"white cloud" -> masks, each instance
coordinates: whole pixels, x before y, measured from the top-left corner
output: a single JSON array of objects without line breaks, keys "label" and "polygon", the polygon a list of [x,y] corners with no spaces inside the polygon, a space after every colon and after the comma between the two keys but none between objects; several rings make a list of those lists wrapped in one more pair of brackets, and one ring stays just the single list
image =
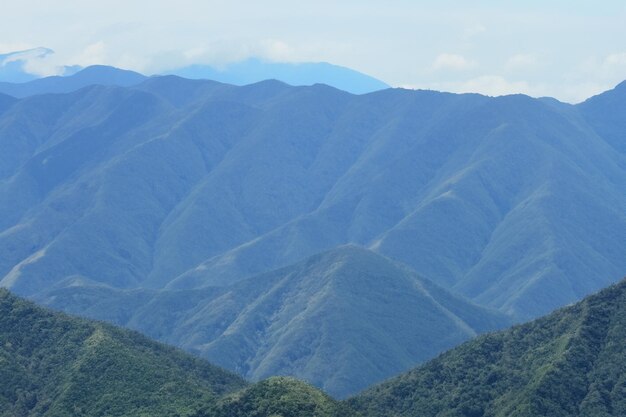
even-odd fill
[{"label": "white cloud", "polygon": [[456,54],[442,53],[436,57],[432,65],[432,70],[445,70],[462,71],[466,71],[477,67],[477,63],[471,60],[467,60],[464,56]]},{"label": "white cloud", "polygon": [[29,44],[25,43],[8,43],[0,42],[0,54],[5,54],[12,53],[18,51],[25,51],[31,49],[33,49],[33,46]]},{"label": "white cloud", "polygon": [[276,40],[265,40],[260,43],[259,48],[259,55],[270,60],[275,61],[286,61],[293,60],[294,54],[295,52],[293,48],[284,41]]},{"label": "white cloud", "polygon": [[525,94],[537,97],[538,89],[532,88],[528,82],[524,81],[510,81],[501,76],[495,75],[485,75],[463,81],[453,82],[434,83],[431,88],[438,90],[448,91],[458,93],[478,93],[490,96],[498,96],[510,94]]},{"label": "white cloud", "polygon": [[86,67],[91,65],[102,64],[106,62],[106,46],[103,41],[99,41],[89,45],[82,50],[77,56],[75,56],[72,63],[78,65]]},{"label": "white cloud", "polygon": [[9,54],[0,64],[4,65],[11,62],[22,62],[23,71],[27,73],[40,76],[57,75],[63,73],[63,68],[55,63],[54,56],[54,51],[46,48],[39,47]]},{"label": "white cloud", "polygon": [[535,56],[530,54],[517,54],[510,57],[505,64],[505,68],[510,71],[528,71],[534,69],[539,64]]},{"label": "white cloud", "polygon": [[476,24],[466,28],[464,32],[464,37],[468,39],[474,37],[483,33],[487,32],[487,28],[483,25],[481,24]]},{"label": "white cloud", "polygon": [[609,71],[616,71],[621,72],[623,77],[626,77],[626,51],[621,53],[616,53],[608,55],[605,59],[603,63],[604,68]]}]

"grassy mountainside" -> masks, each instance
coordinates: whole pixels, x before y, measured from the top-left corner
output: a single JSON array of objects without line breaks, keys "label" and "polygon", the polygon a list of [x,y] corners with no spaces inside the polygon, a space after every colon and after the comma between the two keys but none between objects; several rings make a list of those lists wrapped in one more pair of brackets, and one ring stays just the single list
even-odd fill
[{"label": "grassy mountainside", "polygon": [[221,369],[169,347],[154,342],[134,332],[118,329],[108,325],[70,317],[60,313],[52,313],[14,296],[0,289],[0,403],[0,415],[9,417],[28,416],[106,416],[190,415],[206,404],[216,402],[219,395],[242,388],[245,384],[242,379]]},{"label": "grassy mountainside", "polygon": [[498,333],[480,337],[448,352],[425,365],[370,389],[349,402],[365,416],[505,416],[512,417],[533,416],[570,417],[626,416],[626,344],[626,280],[618,284],[589,297],[573,306],[565,308],[538,320]]},{"label": "grassy mountainside", "polygon": [[159,340],[180,346],[228,369],[234,370],[252,380],[260,380],[275,375],[290,375],[307,381],[335,396],[344,397],[420,363],[478,334],[506,326],[510,321],[501,314],[477,306],[418,276],[408,268],[363,248],[345,246],[312,257],[293,265],[225,287],[190,290],[155,291],[124,291],[73,282],[36,299],[40,302],[78,314],[109,321],[136,329]]}]

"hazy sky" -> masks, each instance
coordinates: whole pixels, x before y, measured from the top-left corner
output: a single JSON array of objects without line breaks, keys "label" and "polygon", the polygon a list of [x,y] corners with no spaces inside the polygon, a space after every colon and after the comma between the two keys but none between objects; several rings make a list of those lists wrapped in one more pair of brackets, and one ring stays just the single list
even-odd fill
[{"label": "hazy sky", "polygon": [[626,78],[626,0],[543,0],[508,1],[504,0],[452,1],[387,0],[245,1],[178,0],[174,1],[142,0],[0,0],[0,53],[41,46],[56,50],[55,56],[31,62],[32,69],[50,74],[58,64],[106,64],[152,73],[193,63],[220,65],[254,56],[277,61],[325,61],[359,70],[396,86],[463,92],[469,91],[495,95],[518,92],[539,96],[547,95],[575,102],[612,87]]}]

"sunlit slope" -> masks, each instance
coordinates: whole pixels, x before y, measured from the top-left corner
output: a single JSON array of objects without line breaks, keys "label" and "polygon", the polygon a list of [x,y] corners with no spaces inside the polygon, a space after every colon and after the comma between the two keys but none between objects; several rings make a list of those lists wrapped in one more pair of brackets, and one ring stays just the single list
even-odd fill
[{"label": "sunlit slope", "polygon": [[626,403],[624,399],[624,381],[626,377],[626,350],[623,342],[626,335],[626,283],[624,281],[570,307],[565,308],[543,318],[502,332],[481,337],[452,350],[425,365],[366,391],[348,402],[366,416],[508,416],[512,417],[533,416],[623,416],[626,412]]},{"label": "sunlit slope", "polygon": [[74,415],[91,416],[190,415],[206,405],[215,403],[220,395],[243,388],[245,384],[242,379],[221,369],[172,348],[153,342],[137,333],[103,324],[75,318],[45,310],[10,294],[5,289],[0,292],[0,416],[67,416]]}]

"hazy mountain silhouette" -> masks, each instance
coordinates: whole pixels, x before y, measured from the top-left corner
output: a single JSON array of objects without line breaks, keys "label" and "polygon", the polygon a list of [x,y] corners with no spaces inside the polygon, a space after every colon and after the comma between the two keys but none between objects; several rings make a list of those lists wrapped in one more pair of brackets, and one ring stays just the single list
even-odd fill
[{"label": "hazy mountain silhouette", "polygon": [[83,69],[71,75],[65,76],[53,76],[35,79],[22,83],[0,82],[0,93],[6,94],[14,97],[21,98],[40,94],[57,93],[67,93],[75,91],[87,86],[95,85],[118,86],[130,86],[138,84],[146,79],[146,77],[133,71],[123,70],[112,67],[99,65],[95,65]]},{"label": "hazy mountain silhouette", "polygon": [[275,79],[294,86],[303,86],[317,84],[325,84],[355,94],[362,94],[389,88],[387,84],[370,76],[351,69],[327,63],[282,63],[265,61],[255,58],[251,58],[243,61],[229,64],[222,68],[218,68],[205,65],[193,65],[165,72],[167,73],[191,79],[207,79],[237,85],[246,85],[269,79]]},{"label": "hazy mountain silhouette", "polygon": [[2,54],[0,54],[0,82],[15,83],[21,83],[30,81],[40,77],[39,76],[28,72],[25,67],[30,59],[42,59],[54,52],[47,48],[33,48],[33,49],[18,51]]}]

